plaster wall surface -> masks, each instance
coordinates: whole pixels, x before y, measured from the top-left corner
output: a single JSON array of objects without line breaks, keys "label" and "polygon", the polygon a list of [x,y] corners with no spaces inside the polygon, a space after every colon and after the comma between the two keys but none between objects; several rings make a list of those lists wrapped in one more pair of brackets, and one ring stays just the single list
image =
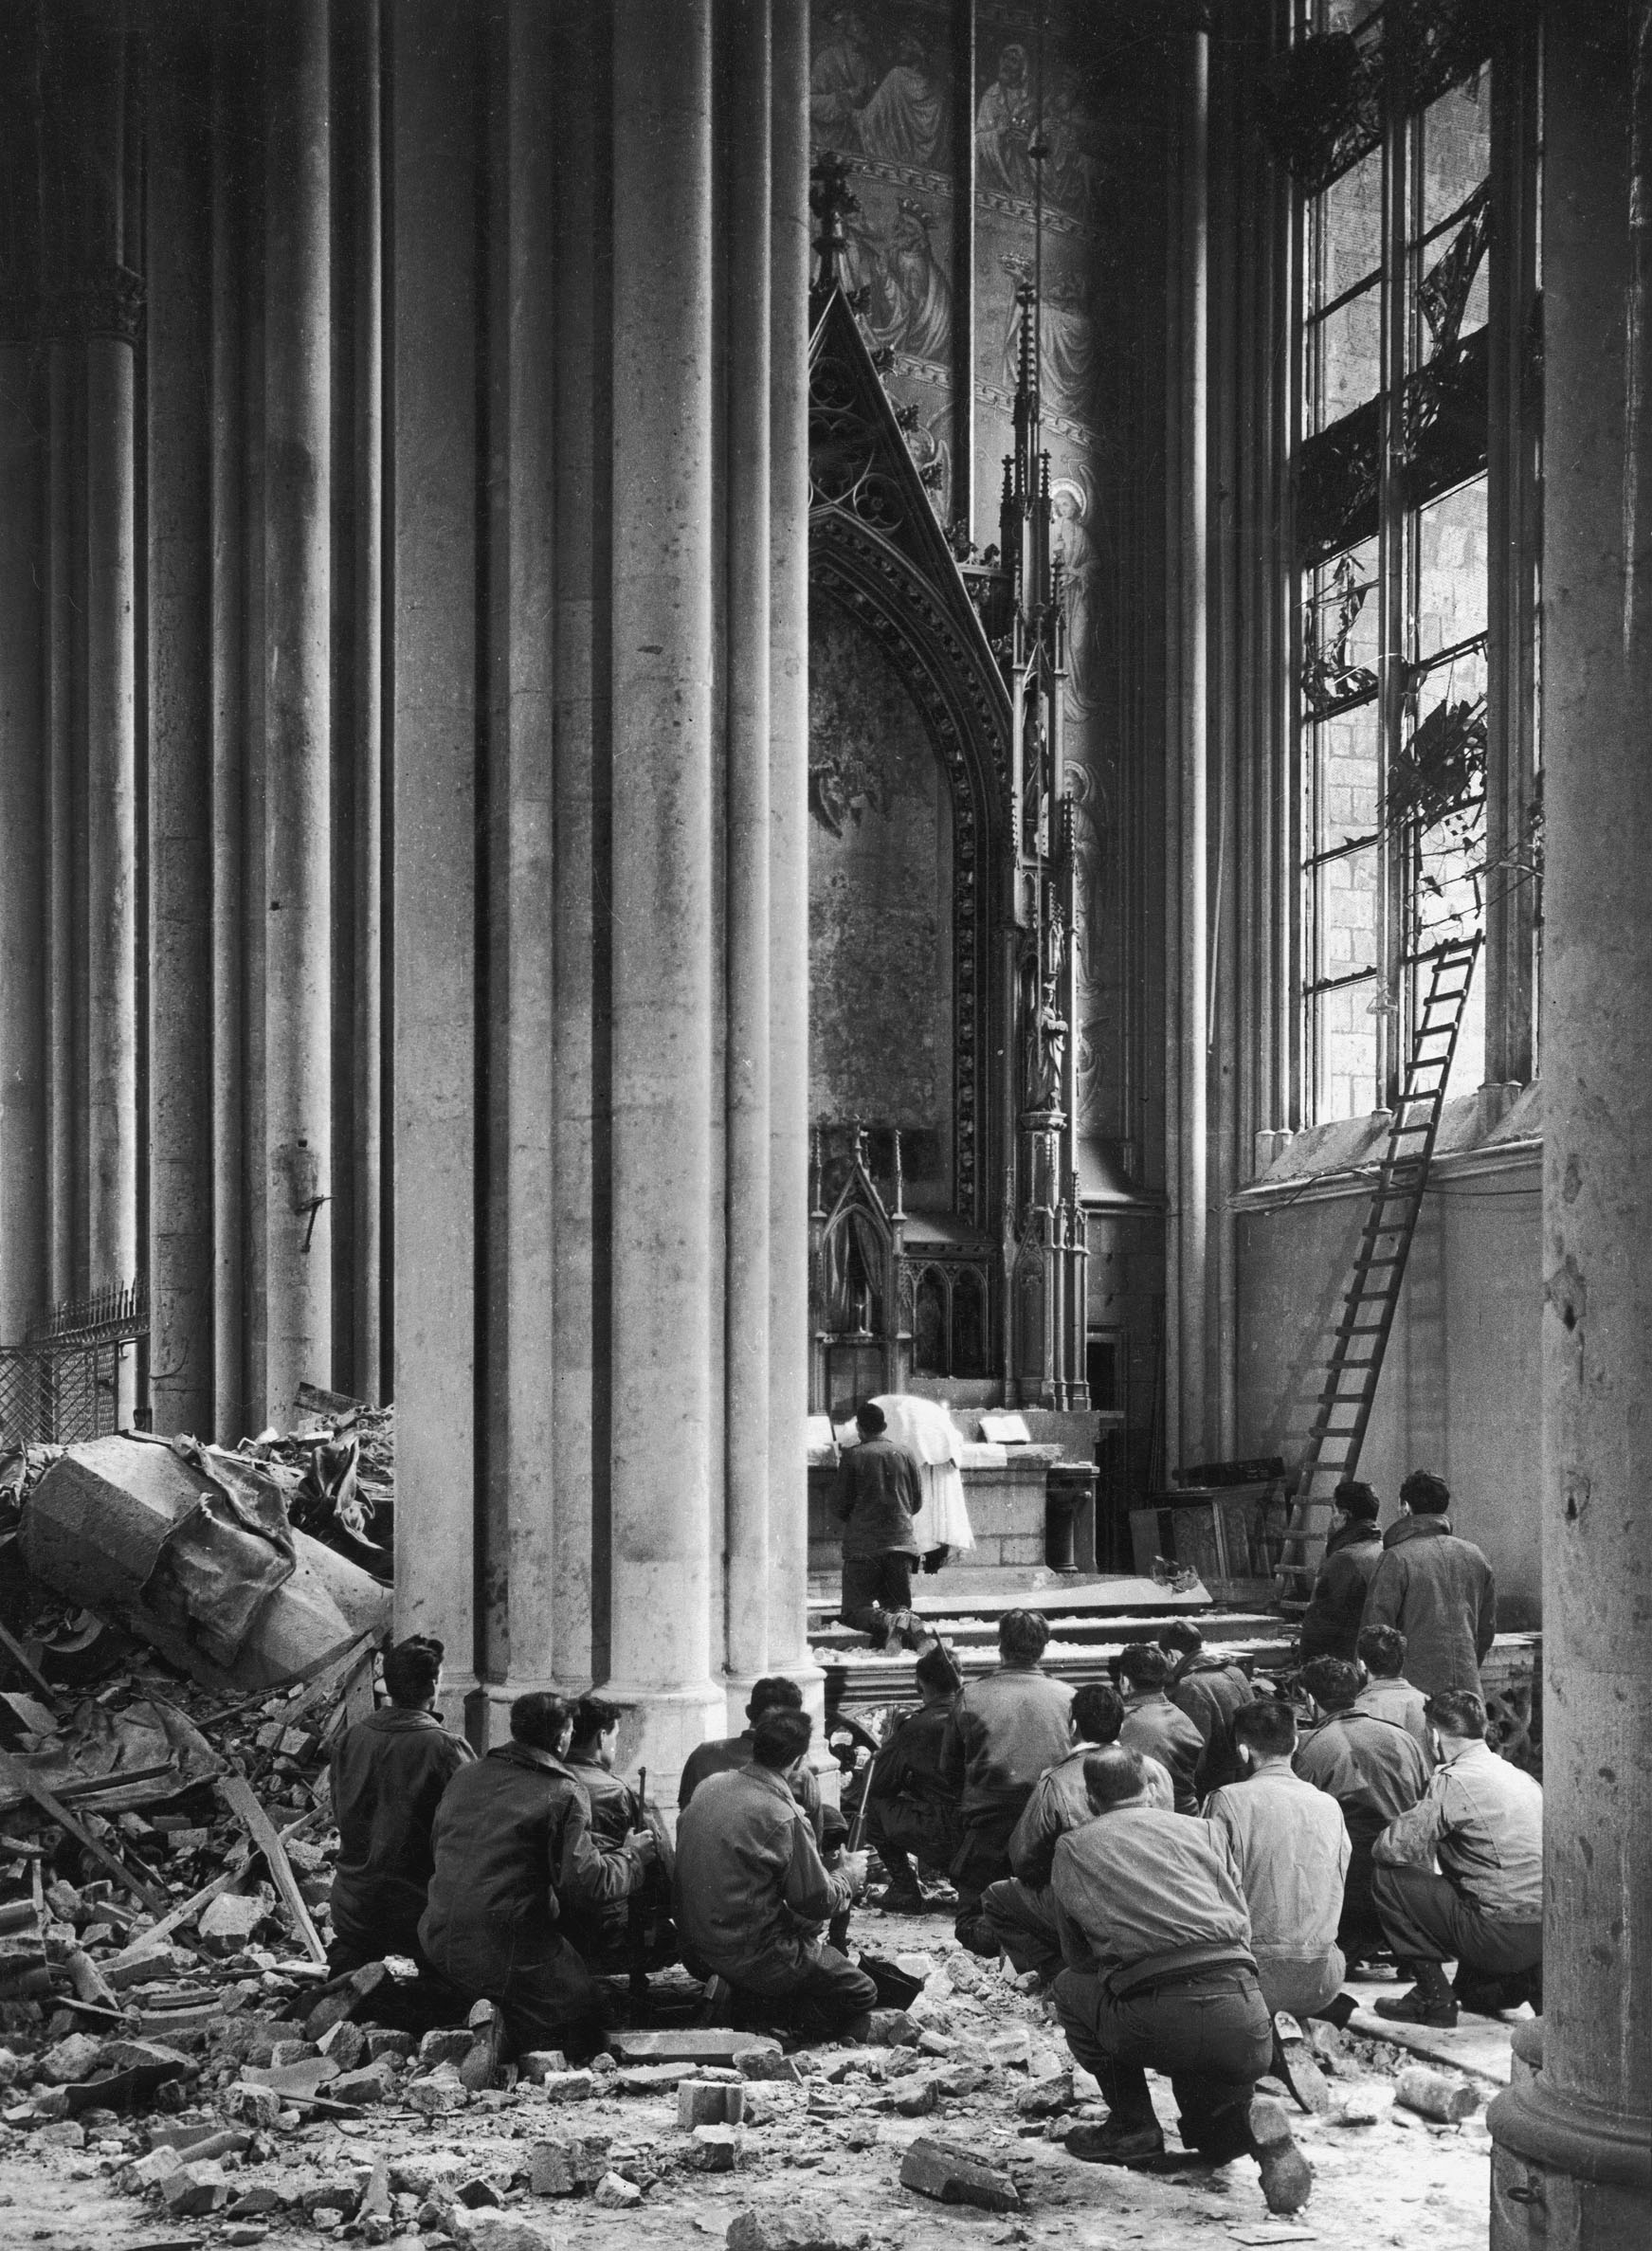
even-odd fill
[{"label": "plaster wall surface", "polygon": [[[1483,1547],[1498,1576],[1500,1625],[1513,1630],[1539,1623],[1540,1397],[1540,1171],[1535,1154],[1528,1166],[1439,1176],[1424,1202],[1358,1472],[1384,1498],[1384,1528],[1395,1518],[1398,1485],[1412,1468],[1433,1469],[1452,1487],[1454,1527]],[[1292,1464],[1299,1458],[1330,1328],[1336,1315],[1367,1206],[1366,1192],[1315,1194],[1241,1211],[1236,1218],[1238,1287],[1237,1451],[1241,1457],[1280,1453]]]}]

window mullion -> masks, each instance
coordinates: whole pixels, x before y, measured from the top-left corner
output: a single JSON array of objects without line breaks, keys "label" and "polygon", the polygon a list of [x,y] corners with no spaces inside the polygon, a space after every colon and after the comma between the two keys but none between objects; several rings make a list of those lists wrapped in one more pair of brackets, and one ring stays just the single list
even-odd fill
[{"label": "window mullion", "polygon": [[[1411,130],[1396,72],[1390,78],[1384,155],[1383,335],[1385,405],[1379,492],[1378,570],[1381,627],[1379,661],[1379,764],[1382,802],[1386,803],[1388,777],[1399,751],[1406,671],[1408,563],[1405,504],[1405,388],[1409,357],[1410,276]],[[1391,1106],[1398,1097],[1398,1060],[1403,1031],[1401,965],[1404,955],[1405,874],[1403,849],[1384,821],[1378,850],[1378,880],[1384,907],[1379,961],[1379,993],[1390,1006],[1376,1015],[1376,1083],[1379,1100]]]}]

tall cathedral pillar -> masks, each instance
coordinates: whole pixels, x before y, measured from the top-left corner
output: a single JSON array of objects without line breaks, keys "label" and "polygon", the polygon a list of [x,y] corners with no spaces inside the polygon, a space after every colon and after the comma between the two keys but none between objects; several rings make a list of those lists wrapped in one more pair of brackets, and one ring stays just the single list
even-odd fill
[{"label": "tall cathedral pillar", "polygon": [[770,507],[771,207],[770,10],[767,0],[736,0],[718,20],[726,55],[729,268],[726,296],[727,804],[727,1132],[725,1507],[727,1538],[725,1664],[733,1727],[753,1680],[768,1669],[770,1632],[770,746],[771,740],[770,548],[762,533]]},{"label": "tall cathedral pillar", "polygon": [[713,1387],[722,1382],[722,1341],[707,1313],[721,1180],[714,1175],[712,1081],[714,1037],[712,145],[711,0],[620,0],[614,10],[614,113],[625,125],[613,179],[613,385],[617,410],[612,461],[611,1063],[610,1695],[635,1706],[636,1755],[668,1788],[691,1750],[720,1722],[724,1697],[711,1678],[712,1503],[723,1481],[714,1459]]},{"label": "tall cathedral pillar", "polygon": [[1629,2250],[1652,2238],[1652,1893],[1645,1873],[1652,1851],[1652,1643],[1645,1627],[1652,1553],[1646,1398],[1652,1388],[1652,446],[1643,403],[1652,390],[1652,257],[1645,222],[1652,177],[1652,5],[1622,0],[1611,6],[1545,9],[1545,414],[1543,744],[1545,771],[1543,1489],[1545,1897],[1542,2068],[1493,2102],[1493,2251]]},{"label": "tall cathedral pillar", "polygon": [[330,758],[330,172],[328,0],[291,0],[266,16],[269,102],[265,172],[264,363],[264,784],[265,1078],[267,1412],[284,1424],[300,1380],[332,1381],[331,886]]},{"label": "tall cathedral pillar", "polygon": [[821,1678],[807,1640],[808,1539],[806,1417],[808,1394],[808,309],[810,257],[808,193],[808,15],[805,0],[774,0],[772,65],[770,546],[771,603],[770,846],[770,1279],[768,1457],[769,1529],[769,1665],[818,1692]]},{"label": "tall cathedral pillar", "polygon": [[[141,312],[142,285],[128,258],[137,236],[128,186],[126,24],[121,11],[70,3],[39,17],[40,283],[35,334],[45,342],[47,441],[44,569],[46,657],[47,1189],[50,1296],[77,1296],[131,1281],[138,1272],[136,935],[137,898],[135,343]],[[133,1357],[122,1354],[118,1411],[128,1420],[136,1404]]]}]

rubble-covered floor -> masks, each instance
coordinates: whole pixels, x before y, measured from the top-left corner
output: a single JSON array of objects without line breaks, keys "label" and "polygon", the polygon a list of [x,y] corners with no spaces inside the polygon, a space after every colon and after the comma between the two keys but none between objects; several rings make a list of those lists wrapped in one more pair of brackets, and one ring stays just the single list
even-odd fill
[{"label": "rubble-covered floor", "polygon": [[[427,2119],[400,2100],[419,2064],[396,2065],[383,2099],[352,2117],[281,2121],[218,2163],[233,2201],[210,2214],[170,2213],[158,2188],[135,2189],[127,2169],[156,2139],[191,2125],[222,2128],[241,2065],[222,2057],[258,2051],[260,2032],[279,2015],[284,2031],[301,2014],[307,1988],[230,1957],[217,1972],[226,1993],[255,1987],[193,2056],[201,2075],[160,2109],[91,2126],[81,2148],[74,2122],[0,2128],[0,2243],[156,2251],[174,2244],[314,2245],[317,2212],[335,2239],[412,2246],[474,2243],[481,2251],[725,2241],[735,2213],[805,2201],[826,2225],[816,2241],[915,2247],[956,2242],[1172,2246],[1315,2240],[1353,2251],[1427,2240],[1430,2251],[1479,2251],[1486,2232],[1488,2143],[1480,2111],[1459,2127],[1439,2128],[1392,2104],[1396,2070],[1412,2060],[1381,2042],[1333,2034],[1326,2064],[1334,2107],[1297,2125],[1316,2177],[1310,2206],[1291,2223],[1270,2222],[1250,2162],[1161,2177],[1077,2164],[1056,2139],[1076,2114],[1036,2119],[1043,2075],[1068,2061],[1044,2004],[955,1948],[944,1919],[915,1920],[863,1915],[861,1934],[882,1955],[929,1954],[935,1967],[912,2012],[924,2047],[801,2051],[798,2081],[749,2080],[735,2170],[707,2173],[668,2085],[625,2094],[625,2073],[598,2074],[588,2096],[575,2079],[463,2097]],[[1023,2214],[937,2205],[897,2184],[901,2152],[919,2134],[953,2141],[1007,2169],[1023,2193]],[[529,2180],[535,2148],[548,2140],[583,2144],[589,2181],[600,2166],[643,2190],[629,2208],[606,2208],[590,2194],[536,2196]],[[378,2211],[352,2217],[380,2160]],[[14,2118],[29,2075],[24,2057],[10,2096]],[[936,2106],[917,2116],[900,2113],[925,2101],[933,2085]],[[1158,2088],[1167,2126],[1174,2119],[1167,2084]]]}]

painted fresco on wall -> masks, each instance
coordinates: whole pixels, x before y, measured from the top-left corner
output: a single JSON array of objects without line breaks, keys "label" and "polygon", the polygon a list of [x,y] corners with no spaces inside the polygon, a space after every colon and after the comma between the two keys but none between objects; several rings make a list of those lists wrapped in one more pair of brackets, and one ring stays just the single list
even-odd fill
[{"label": "painted fresco on wall", "polygon": [[951,427],[954,343],[953,288],[953,62],[949,16],[941,9],[816,6],[813,11],[810,87],[811,140],[815,154],[835,149],[850,162],[859,209],[846,218],[845,288],[865,293],[863,321],[940,521],[953,516]]},{"label": "painted fresco on wall", "polygon": [[1106,501],[1116,462],[1116,356],[1109,351],[1108,303],[1115,298],[1127,209],[1109,202],[1109,185],[1127,176],[1135,132],[1121,101],[1111,106],[1095,9],[1059,9],[1043,56],[1041,114],[1036,24],[1030,9],[982,5],[977,10],[976,80],[972,90],[975,171],[974,336],[977,516],[992,508],[1010,447],[1021,338],[1016,291],[1033,279],[1037,239],[1032,139],[1041,120],[1044,138],[1040,390],[1044,441],[1050,457],[1054,556],[1060,561],[1069,651],[1064,707],[1080,855],[1078,1084],[1081,1131],[1117,1136],[1124,1129],[1116,1097],[1117,1012],[1106,989],[1116,971],[1117,730],[1112,704],[1116,663],[1107,593],[1116,547]]},{"label": "painted fresco on wall", "polygon": [[946,1207],[953,1140],[952,808],[946,778],[917,705],[881,647],[827,599],[816,595],[809,608],[809,801],[810,1116],[813,1126],[900,1128],[912,1207]]},{"label": "painted fresco on wall", "polygon": [[[864,324],[942,523],[953,524],[953,389],[961,368],[971,379],[975,429],[971,521],[958,529],[983,551],[997,542],[1003,456],[1011,449],[1019,341],[1015,291],[1033,275],[1035,245],[1033,136],[1040,120],[1037,27],[1032,8],[977,0],[974,84],[958,83],[945,4],[846,7],[818,0],[812,10],[811,127],[814,148],[844,154],[861,209],[847,220],[846,286],[865,292]],[[1122,949],[1119,939],[1120,657],[1116,611],[1120,542],[1113,499],[1122,482],[1123,376],[1111,336],[1122,276],[1136,228],[1146,132],[1137,89],[1118,87],[1106,52],[1107,16],[1089,0],[1056,0],[1042,63],[1043,195],[1042,404],[1070,650],[1065,703],[1068,755],[1076,769],[1084,922],[1080,942],[1079,1096],[1083,1131],[1121,1138],[1135,1130],[1119,1107]],[[959,336],[953,298],[954,151],[965,130],[974,145],[974,249],[970,335]]]}]

